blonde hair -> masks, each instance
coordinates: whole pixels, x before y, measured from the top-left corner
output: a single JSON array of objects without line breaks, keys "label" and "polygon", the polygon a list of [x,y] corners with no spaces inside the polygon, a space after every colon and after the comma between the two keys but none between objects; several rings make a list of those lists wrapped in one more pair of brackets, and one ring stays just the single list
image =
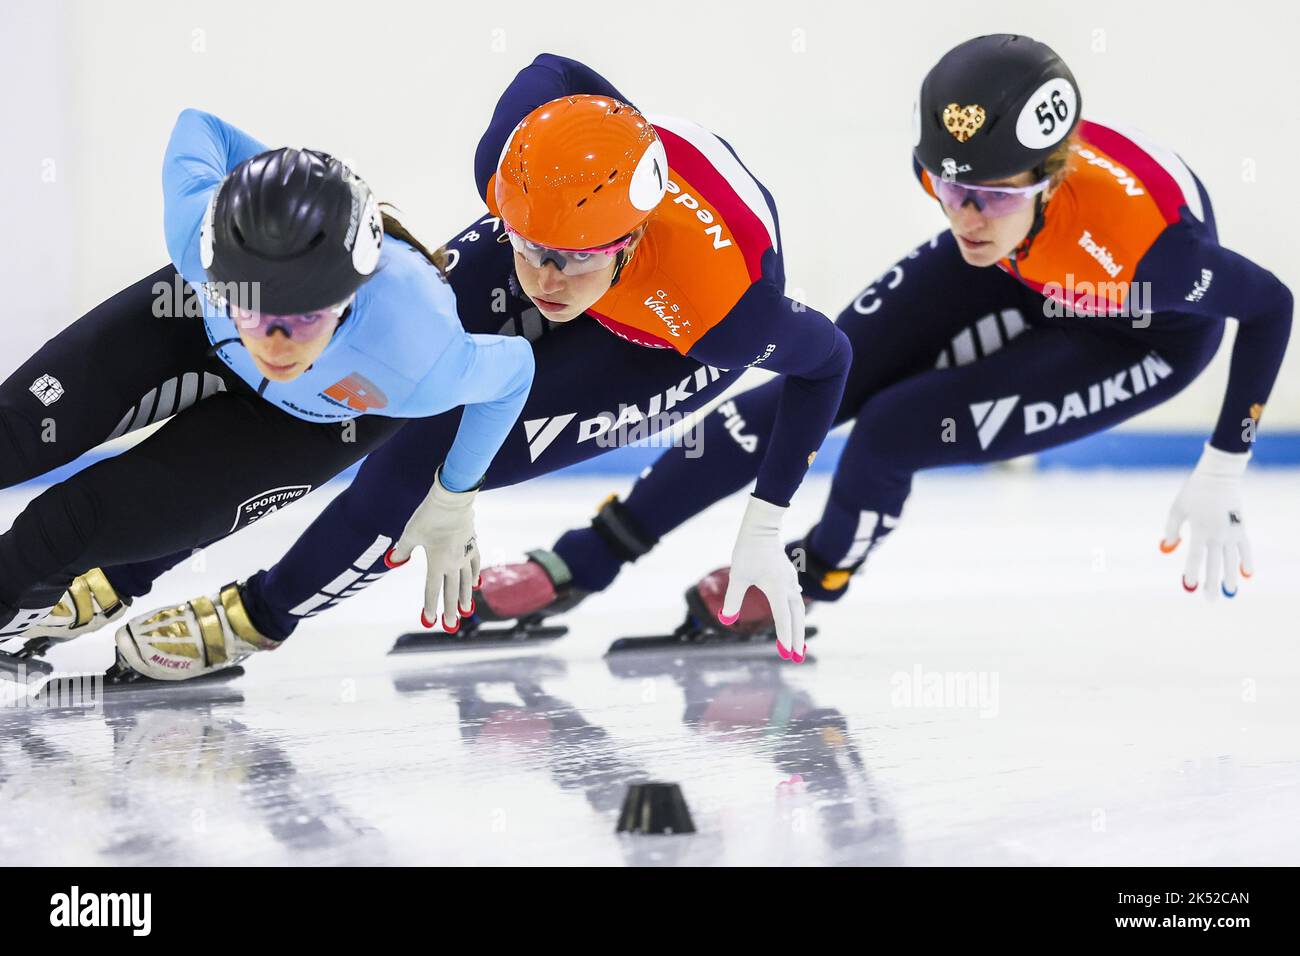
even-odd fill
[{"label": "blonde hair", "polygon": [[1070,171],[1073,148],[1078,142],[1076,135],[1073,133],[1064,140],[1043,160],[1042,165],[1044,176],[1053,180],[1053,185],[1058,185],[1063,181]]}]

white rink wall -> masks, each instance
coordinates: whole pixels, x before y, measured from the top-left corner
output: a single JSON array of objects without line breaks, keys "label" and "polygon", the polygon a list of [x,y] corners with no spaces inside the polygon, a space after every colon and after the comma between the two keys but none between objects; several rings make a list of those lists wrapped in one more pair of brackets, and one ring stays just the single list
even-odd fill
[{"label": "white rink wall", "polygon": [[[384,198],[398,202],[431,240],[450,236],[479,212],[472,176],[472,153],[498,95],[516,71],[544,50],[589,62],[646,110],[688,116],[722,134],[779,200],[791,292],[833,316],[872,278],[943,225],[938,213],[911,180],[910,108],[922,74],[947,48],[976,33],[1022,31],[1051,44],[1070,63],[1083,88],[1086,114],[1139,127],[1179,152],[1211,190],[1224,243],[1274,270],[1293,290],[1300,285],[1300,255],[1290,239],[1292,159],[1300,150],[1291,5],[1275,0],[1217,3],[1097,2],[1082,6],[1045,0],[1007,0],[992,7],[943,0],[922,6],[836,2],[667,2],[592,6],[580,17],[569,7],[504,0],[475,4],[368,2],[6,0],[0,8],[0,107],[7,142],[0,158],[8,226],[0,232],[0,270],[8,311],[0,342],[0,375],[7,374],[78,313],[164,262],[159,165],[172,120],[183,106],[207,108],[269,142],[318,146],[350,160]],[[1128,426],[1156,430],[1210,430],[1227,373],[1223,355],[1188,392]],[[1269,405],[1266,428],[1300,430],[1300,358],[1292,351]]]}]

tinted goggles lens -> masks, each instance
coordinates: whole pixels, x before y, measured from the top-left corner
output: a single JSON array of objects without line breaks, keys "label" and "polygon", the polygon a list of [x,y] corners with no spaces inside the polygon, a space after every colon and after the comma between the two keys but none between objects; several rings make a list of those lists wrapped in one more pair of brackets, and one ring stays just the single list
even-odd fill
[{"label": "tinted goggles lens", "polygon": [[303,314],[280,315],[247,311],[233,305],[229,306],[229,314],[239,330],[261,338],[269,337],[277,328],[289,338],[301,342],[311,341],[334,329],[336,324],[333,320],[341,319],[351,302],[345,302],[325,309]]},{"label": "tinted goggles lens", "polygon": [[555,249],[535,243],[512,231],[507,231],[512,246],[532,267],[540,268],[550,261],[563,275],[576,276],[597,271],[607,265],[611,258],[630,244],[631,236],[627,236],[608,246],[587,250],[571,250]]},{"label": "tinted goggles lens", "polygon": [[987,218],[999,218],[1022,210],[1032,203],[1033,197],[1046,190],[1050,183],[1049,178],[1032,185],[1023,187],[983,186],[970,185],[947,181],[927,171],[927,175],[935,194],[944,205],[953,209],[959,209],[970,203]]}]

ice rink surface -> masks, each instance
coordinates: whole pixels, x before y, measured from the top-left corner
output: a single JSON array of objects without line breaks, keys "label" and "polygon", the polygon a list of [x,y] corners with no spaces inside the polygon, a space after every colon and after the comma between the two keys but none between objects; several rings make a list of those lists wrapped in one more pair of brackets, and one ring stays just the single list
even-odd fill
[{"label": "ice rink surface", "polygon": [[[0,712],[0,856],[9,864],[1300,864],[1300,779],[1300,499],[1295,471],[1253,471],[1244,485],[1258,571],[1236,600],[1209,602],[1178,587],[1182,560],[1156,550],[1167,508],[1184,476],[1175,472],[985,472],[922,476],[900,528],[839,604],[819,606],[809,619],[822,629],[804,666],[781,662],[772,648],[602,656],[614,636],[670,630],[683,618],[682,590],[699,575],[726,561],[744,498],[728,500],[691,523],[568,617],[571,634],[542,648],[386,657],[393,638],[419,624],[420,560],[303,628],[280,651],[250,659],[246,676],[227,685],[108,695],[98,709],[39,709],[9,695]],[[556,479],[480,497],[478,530],[488,560],[548,545],[626,479]],[[164,578],[134,612],[190,598],[273,561],[325,500],[278,513]],[[699,832],[683,837],[616,836],[615,825],[626,785],[645,779],[680,783]],[[112,659],[107,631],[58,649],[49,658],[63,670],[102,668]],[[801,491],[786,525],[793,538],[814,520],[827,488],[821,477]],[[0,494],[0,527],[7,526],[31,491]]]}]

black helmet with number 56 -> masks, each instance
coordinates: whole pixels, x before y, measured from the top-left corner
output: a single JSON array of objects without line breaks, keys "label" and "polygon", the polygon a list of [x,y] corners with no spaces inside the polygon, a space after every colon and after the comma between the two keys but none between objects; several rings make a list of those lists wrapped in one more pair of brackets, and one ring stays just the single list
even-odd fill
[{"label": "black helmet with number 56", "polygon": [[1002,179],[1028,171],[1040,170],[1042,163],[1076,126],[1080,117],[1081,96],[1071,70],[1051,48],[1026,36],[995,34],[973,38],[948,51],[926,75],[914,110],[914,157],[924,169],[948,181],[970,184]]},{"label": "black helmet with number 56", "polygon": [[214,194],[202,226],[200,246],[202,264],[210,281],[222,284],[224,295],[235,305],[248,310],[276,314],[300,314],[320,310],[347,300],[374,272],[379,260],[383,229],[378,206],[368,186],[343,163],[323,152],[285,147],[258,154],[237,165]]}]

